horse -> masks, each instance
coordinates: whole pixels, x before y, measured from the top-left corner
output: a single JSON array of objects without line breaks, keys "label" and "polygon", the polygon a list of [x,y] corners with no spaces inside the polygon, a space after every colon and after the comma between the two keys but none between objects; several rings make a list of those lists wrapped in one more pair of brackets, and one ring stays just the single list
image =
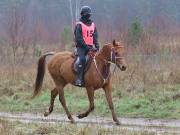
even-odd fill
[{"label": "horse", "polygon": [[[104,90],[107,101],[112,114],[112,117],[114,121],[117,125],[121,125],[118,119],[114,110],[114,106],[112,100],[112,80],[111,82],[112,75],[110,71],[110,66],[112,63],[116,65],[121,71],[125,71],[127,66],[126,63],[124,56],[124,47],[123,43],[114,41],[111,43],[105,44],[100,51],[96,53],[93,57],[89,67],[84,76],[85,86],[87,94],[89,101],[89,108],[85,112],[78,115],[77,117],[80,119],[88,116],[90,112],[94,110],[95,106],[94,105],[94,94],[95,90],[102,88]],[[35,84],[35,88],[33,94],[33,98],[38,95],[39,95],[42,85],[45,72],[46,63],[45,60],[47,56],[52,55],[52,56],[48,63],[47,64],[49,72],[55,84],[55,88],[51,91],[51,96],[49,110],[45,111],[44,115],[45,117],[52,113],[54,104],[54,101],[57,95],[59,95],[59,100],[61,103],[69,120],[73,123],[75,122],[73,118],[66,105],[66,101],[64,95],[64,87],[69,83],[75,86],[75,82],[76,76],[72,69],[72,65],[75,58],[71,55],[74,53],[66,51],[65,51],[63,52],[48,52],[43,55],[39,58],[38,64],[37,73]]]}]

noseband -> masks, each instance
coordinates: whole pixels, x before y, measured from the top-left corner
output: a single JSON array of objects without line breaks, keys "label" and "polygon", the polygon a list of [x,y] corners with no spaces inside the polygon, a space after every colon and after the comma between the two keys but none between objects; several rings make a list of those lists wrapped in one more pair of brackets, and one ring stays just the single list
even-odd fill
[{"label": "noseband", "polygon": [[[109,63],[115,64],[116,66],[117,59],[123,59],[125,58],[121,56],[117,56],[117,54],[116,54],[113,46],[111,49],[111,57],[110,61],[106,61]],[[117,46],[120,48],[124,48],[124,46],[119,46],[121,45]]]}]

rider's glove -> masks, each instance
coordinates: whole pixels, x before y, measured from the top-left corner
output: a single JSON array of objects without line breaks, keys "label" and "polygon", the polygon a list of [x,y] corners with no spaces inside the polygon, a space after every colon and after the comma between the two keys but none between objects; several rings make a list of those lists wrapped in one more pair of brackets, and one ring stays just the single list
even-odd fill
[{"label": "rider's glove", "polygon": [[96,46],[97,51],[99,51],[99,46]]},{"label": "rider's glove", "polygon": [[90,51],[92,48],[90,45],[86,45],[86,51]]},{"label": "rider's glove", "polygon": [[93,52],[97,52],[99,50],[97,48],[93,48],[91,49]]}]

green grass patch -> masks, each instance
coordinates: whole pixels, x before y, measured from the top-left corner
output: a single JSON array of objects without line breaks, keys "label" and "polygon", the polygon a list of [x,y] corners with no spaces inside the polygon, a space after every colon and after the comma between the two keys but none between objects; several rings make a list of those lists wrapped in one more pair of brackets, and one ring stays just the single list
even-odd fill
[{"label": "green grass patch", "polygon": [[[116,92],[115,90],[113,96],[114,107],[118,117],[134,117],[157,118],[174,118],[179,119],[180,117],[180,100],[178,99],[174,99],[172,95],[162,93],[162,92],[155,91],[149,94],[143,95],[145,94],[140,94],[135,96],[131,95],[125,95],[120,98],[117,96],[115,96]],[[46,90],[40,94],[40,96],[32,100],[30,98],[31,94],[25,91],[17,92],[11,96],[5,96],[7,95],[0,96],[0,111],[5,112],[33,112],[44,113],[44,111],[48,108],[50,99],[50,91]],[[79,89],[81,90],[65,90],[65,96],[67,103],[67,105],[69,109],[72,114],[77,114],[85,111],[89,108],[88,107],[89,102],[84,89]],[[111,117],[111,113],[110,111],[106,100],[103,91],[97,91],[95,94],[95,109],[93,113],[92,114],[94,115],[107,116]],[[57,97],[55,101],[54,110],[55,113],[64,113],[64,111],[59,101],[58,96]]]}]

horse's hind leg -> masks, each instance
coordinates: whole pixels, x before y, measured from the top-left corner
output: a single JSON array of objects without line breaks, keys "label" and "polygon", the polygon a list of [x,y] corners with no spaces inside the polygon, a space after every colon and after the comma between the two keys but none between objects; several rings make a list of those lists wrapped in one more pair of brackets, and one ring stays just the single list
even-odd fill
[{"label": "horse's hind leg", "polygon": [[66,105],[66,103],[64,95],[64,89],[63,91],[64,85],[63,87],[61,86],[56,87],[58,88],[59,95],[59,99],[68,117],[68,119],[72,122],[70,123],[74,123],[75,122],[70,113]]},{"label": "horse's hind leg", "polygon": [[80,118],[80,119],[88,116],[90,112],[94,110],[94,89],[92,88],[86,88],[88,96],[89,102],[89,109],[85,112],[81,114],[80,114],[76,117]]},{"label": "horse's hind leg", "polygon": [[49,115],[53,110],[54,105],[54,101],[58,93],[58,92],[55,87],[51,92],[51,96],[49,109],[44,113],[44,115],[45,117]]}]

